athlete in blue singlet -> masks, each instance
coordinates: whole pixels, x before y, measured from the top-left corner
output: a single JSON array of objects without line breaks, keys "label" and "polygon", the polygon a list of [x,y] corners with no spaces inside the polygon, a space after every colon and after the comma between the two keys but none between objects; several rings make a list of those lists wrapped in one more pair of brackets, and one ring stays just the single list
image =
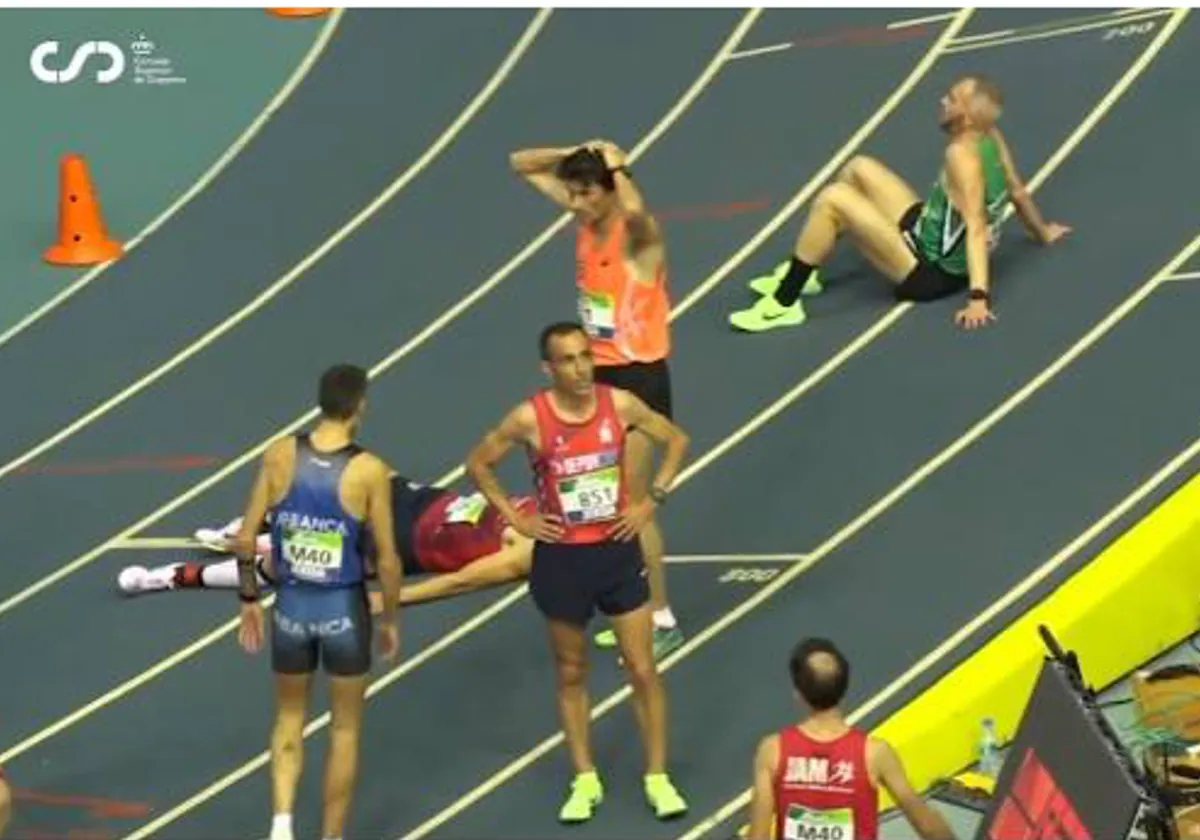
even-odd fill
[{"label": "athlete in blue singlet", "polygon": [[366,534],[372,532],[374,564],[384,593],[380,630],[380,654],[391,660],[399,649],[395,610],[402,576],[393,533],[390,468],[354,442],[364,406],[367,377],[361,367],[335,366],[324,373],[319,386],[320,421],[311,433],[276,440],[267,450],[235,544],[239,573],[239,596],[242,601],[240,640],[246,651],[256,652],[263,642],[263,617],[255,565],[255,538],[268,512],[277,597],[272,613],[271,648],[278,706],[271,740],[274,814],[270,840],[292,840],[292,812],[302,764],[303,730],[310,681],[320,661],[330,676],[332,722],[325,788],[323,838],[340,840],[356,774],[361,711],[371,664],[372,615],[368,606]]}]

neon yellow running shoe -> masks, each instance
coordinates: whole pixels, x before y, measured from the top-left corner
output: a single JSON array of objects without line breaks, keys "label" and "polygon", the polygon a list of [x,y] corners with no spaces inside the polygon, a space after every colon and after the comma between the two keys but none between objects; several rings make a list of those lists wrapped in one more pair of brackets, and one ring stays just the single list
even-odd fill
[{"label": "neon yellow running shoe", "polygon": [[654,810],[656,817],[661,820],[669,820],[686,814],[689,806],[672,783],[666,773],[647,774],[644,780],[645,794],[650,807]]},{"label": "neon yellow running shoe", "polygon": [[[759,296],[773,296],[786,276],[790,265],[790,258],[780,263],[768,274],[753,278],[749,283],[750,289]],[[825,290],[820,278],[820,269],[815,269],[809,276],[801,290],[801,295],[810,297],[817,295]]]},{"label": "neon yellow running shoe", "polygon": [[612,629],[609,629],[598,632],[594,637],[594,641],[597,647],[604,649],[615,649],[618,645],[618,641],[615,633]]},{"label": "neon yellow running shoe", "polygon": [[784,306],[777,302],[773,295],[760,297],[753,306],[729,315],[729,324],[736,329],[748,332],[761,332],[780,327],[801,325],[807,319],[801,300],[797,299],[791,306]]},{"label": "neon yellow running shoe", "polygon": [[[653,636],[654,652],[655,661],[660,660],[684,644],[685,638],[681,630],[677,627],[667,628],[655,627]],[[615,649],[619,645],[614,630],[608,629],[597,633],[594,637],[594,641],[597,647],[603,649]]]},{"label": "neon yellow running shoe", "polygon": [[592,771],[577,774],[572,782],[569,796],[559,811],[559,821],[565,823],[582,823],[591,819],[595,809],[603,800],[603,787],[597,772]]}]

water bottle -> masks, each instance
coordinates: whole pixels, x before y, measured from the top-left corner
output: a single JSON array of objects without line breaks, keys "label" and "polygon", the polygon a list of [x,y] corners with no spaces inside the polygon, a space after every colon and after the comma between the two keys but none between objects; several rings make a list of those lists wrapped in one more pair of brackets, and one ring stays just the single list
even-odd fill
[{"label": "water bottle", "polygon": [[1000,741],[995,729],[995,722],[993,718],[987,717],[982,720],[982,734],[979,747],[979,762],[978,769],[981,774],[994,780],[998,778],[1001,766],[1000,747]]}]

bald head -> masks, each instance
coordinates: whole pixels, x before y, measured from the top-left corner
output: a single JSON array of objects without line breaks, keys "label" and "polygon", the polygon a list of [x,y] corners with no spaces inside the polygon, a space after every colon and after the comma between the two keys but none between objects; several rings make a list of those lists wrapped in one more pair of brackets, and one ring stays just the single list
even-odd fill
[{"label": "bald head", "polygon": [[839,650],[828,639],[814,638],[802,641],[794,650],[789,664],[793,685],[804,701],[816,711],[828,710],[840,704],[847,690],[849,678],[849,664]]},{"label": "bald head", "polygon": [[969,74],[961,80],[966,87],[969,99],[969,106],[976,121],[981,123],[990,124],[998,120],[1003,108],[1003,95],[997,83],[989,77],[981,74]]}]

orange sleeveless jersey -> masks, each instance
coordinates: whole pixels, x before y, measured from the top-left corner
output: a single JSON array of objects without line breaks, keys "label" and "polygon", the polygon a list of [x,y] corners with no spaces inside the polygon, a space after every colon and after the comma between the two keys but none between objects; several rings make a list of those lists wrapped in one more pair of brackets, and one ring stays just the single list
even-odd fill
[{"label": "orange sleeveless jersey", "polygon": [[577,282],[581,320],[591,338],[596,365],[606,366],[653,362],[668,357],[670,350],[669,318],[670,308],[667,273],[664,265],[660,265],[654,285],[648,286],[638,281],[632,261],[627,261],[626,247],[628,235],[624,218],[619,217],[613,224],[606,241],[600,243],[594,231],[583,225],[578,226],[576,245]]}]

